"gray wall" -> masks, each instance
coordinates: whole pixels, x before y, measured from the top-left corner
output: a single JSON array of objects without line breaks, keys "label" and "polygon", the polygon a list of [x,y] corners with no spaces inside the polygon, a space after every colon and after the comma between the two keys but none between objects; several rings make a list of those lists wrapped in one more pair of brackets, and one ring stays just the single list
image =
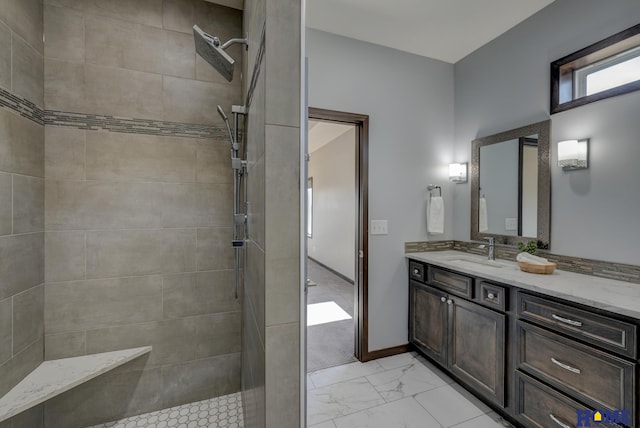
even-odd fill
[{"label": "gray wall", "polygon": [[[39,118],[33,112],[41,111],[43,104],[42,2],[38,0],[2,1],[0,5],[0,97],[3,101],[0,111],[0,396],[4,395],[43,360],[44,237],[44,129]],[[1,428],[42,426],[42,408],[38,407],[14,419],[0,423]]]},{"label": "gray wall", "polygon": [[[299,1],[247,0],[245,4],[244,29],[249,35],[249,48],[246,55],[244,74],[247,78],[244,90],[250,97],[246,135],[248,168],[247,197],[249,204],[249,238],[247,243],[243,305],[244,310],[242,384],[246,427],[293,428],[301,426],[301,368],[304,364],[300,357],[300,292],[301,288],[300,261],[301,232],[300,227],[300,85],[300,38],[301,10]],[[264,56],[259,54],[263,29],[265,29]],[[253,75],[255,85],[251,85]]]},{"label": "gray wall", "polygon": [[[199,0],[183,0],[74,2],[46,0],[44,8],[45,46],[45,106],[50,116],[59,116],[58,126],[45,126],[45,358],[53,359],[148,345],[154,346],[151,354],[97,378],[45,403],[45,427],[81,427],[240,390],[241,305],[232,295],[231,204],[232,181],[228,139],[214,107],[219,104],[230,113],[232,103],[241,103],[240,70],[229,84],[195,54],[191,27],[194,23],[224,40],[241,34],[242,12]],[[203,133],[188,137],[181,131],[205,129]],[[122,118],[132,118],[135,126],[122,125]],[[240,46],[230,52],[241,62]]]},{"label": "gray wall", "polygon": [[369,114],[369,219],[387,219],[389,223],[389,235],[369,237],[369,351],[407,344],[407,303],[406,264],[404,258],[404,241],[427,240],[425,217],[426,188],[429,183],[442,185],[447,216],[445,235],[433,235],[432,239],[445,239],[453,235],[454,225],[449,219],[452,211],[454,185],[448,182],[448,164],[452,162],[453,126],[453,65],[307,28],[307,55],[309,59],[309,106],[365,114]]},{"label": "gray wall", "polygon": [[[640,193],[637,189],[640,173],[635,165],[640,157],[640,145],[637,137],[640,133],[640,91],[594,103],[551,116],[552,178],[551,249],[553,253],[618,262],[638,264],[636,244],[640,239],[637,214],[640,210]],[[455,116],[456,120],[455,157],[461,161],[470,159],[471,140],[549,118],[549,63],[640,22],[640,3],[635,0],[618,0],[614,4],[597,0],[557,0],[548,7],[462,60],[455,65]],[[556,166],[556,143],[564,139],[590,138],[590,167],[586,171],[564,172]],[[456,187],[454,239],[469,240],[469,185]]]},{"label": "gray wall", "polygon": [[352,280],[355,278],[355,220],[356,210],[355,187],[355,126],[352,129],[312,153],[308,168],[308,176],[313,178],[313,225],[312,238],[308,238],[308,256],[309,256]]}]

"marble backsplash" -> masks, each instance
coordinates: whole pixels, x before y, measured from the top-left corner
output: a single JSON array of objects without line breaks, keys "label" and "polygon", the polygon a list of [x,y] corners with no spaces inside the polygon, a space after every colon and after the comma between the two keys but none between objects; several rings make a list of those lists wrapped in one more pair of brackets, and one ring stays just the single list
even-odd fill
[{"label": "marble backsplash", "polygon": [[[554,254],[544,250],[539,250],[538,255],[546,258],[550,261],[557,263],[557,269],[588,275],[640,284],[640,266],[634,265],[597,260]],[[405,253],[411,253],[429,251],[437,251],[454,250],[482,255],[486,255],[486,248],[480,248],[481,242],[449,240],[442,241],[405,242]],[[496,245],[495,250],[496,259],[501,259],[515,261],[516,256],[519,252],[516,247]]]}]

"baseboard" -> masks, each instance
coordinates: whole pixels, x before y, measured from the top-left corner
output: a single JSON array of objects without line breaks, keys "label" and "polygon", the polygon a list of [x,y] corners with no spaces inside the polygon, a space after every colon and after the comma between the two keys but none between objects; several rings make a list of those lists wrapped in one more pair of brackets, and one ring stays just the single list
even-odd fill
[{"label": "baseboard", "polygon": [[409,352],[413,348],[408,344],[377,350],[370,352],[366,352],[362,357],[362,362],[364,362],[386,357],[404,353]]},{"label": "baseboard", "polygon": [[333,274],[348,282],[353,285],[354,283],[355,282],[344,275],[336,271],[328,266],[309,256],[306,257],[311,260],[325,269],[329,271]]}]

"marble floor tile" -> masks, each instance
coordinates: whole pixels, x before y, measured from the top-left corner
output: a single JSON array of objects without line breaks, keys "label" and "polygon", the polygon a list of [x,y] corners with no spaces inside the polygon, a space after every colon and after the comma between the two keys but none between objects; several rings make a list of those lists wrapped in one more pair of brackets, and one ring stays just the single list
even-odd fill
[{"label": "marble floor tile", "polygon": [[336,426],[333,421],[330,420],[316,425],[308,426],[308,428],[336,428]]},{"label": "marble floor tile", "polygon": [[338,418],[334,421],[337,428],[440,428],[441,426],[430,414],[411,397],[402,399],[373,408],[362,411],[343,417]]},{"label": "marble floor tile", "polygon": [[370,375],[366,377],[374,387],[387,402],[396,400],[422,392],[446,385],[446,382],[441,379],[436,373],[422,365],[419,361],[415,361],[408,365],[394,369]]},{"label": "marble floor tile", "polygon": [[458,391],[450,385],[447,385],[442,387],[430,390],[419,394],[414,397],[416,401],[422,405],[430,414],[434,416],[439,423],[446,427],[449,427],[485,414],[488,408],[480,408],[472,402],[468,400]]},{"label": "marble floor tile", "polygon": [[411,352],[400,354],[375,360],[384,370],[388,370],[408,365],[414,362],[417,353]]},{"label": "marble floor tile", "polygon": [[485,414],[467,421],[466,421],[454,426],[456,428],[504,428],[505,426],[491,417]]},{"label": "marble floor tile", "polygon": [[368,409],[384,404],[384,400],[376,391],[366,378],[362,377],[352,380],[323,387],[308,391],[307,396],[307,424],[311,426],[315,424],[353,413],[361,410]]},{"label": "marble floor tile", "polygon": [[368,375],[382,371],[383,369],[377,361],[371,361],[365,363],[355,362],[320,370],[310,373],[311,379],[316,388],[325,386]]}]

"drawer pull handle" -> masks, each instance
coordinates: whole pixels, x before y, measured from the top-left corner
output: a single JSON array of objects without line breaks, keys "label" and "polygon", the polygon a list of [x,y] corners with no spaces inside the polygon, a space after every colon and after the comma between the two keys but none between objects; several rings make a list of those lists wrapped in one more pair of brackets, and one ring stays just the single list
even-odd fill
[{"label": "drawer pull handle", "polygon": [[558,425],[563,428],[571,428],[571,426],[567,424],[566,424],[561,421],[551,413],[549,416],[552,420],[554,422]]},{"label": "drawer pull handle", "polygon": [[552,318],[563,323],[574,326],[580,327],[584,324],[580,321],[576,321],[562,317],[555,314],[551,314]]},{"label": "drawer pull handle", "polygon": [[577,374],[581,374],[581,370],[577,368],[570,366],[559,361],[552,357],[551,356],[551,361],[556,365],[564,369]]}]

